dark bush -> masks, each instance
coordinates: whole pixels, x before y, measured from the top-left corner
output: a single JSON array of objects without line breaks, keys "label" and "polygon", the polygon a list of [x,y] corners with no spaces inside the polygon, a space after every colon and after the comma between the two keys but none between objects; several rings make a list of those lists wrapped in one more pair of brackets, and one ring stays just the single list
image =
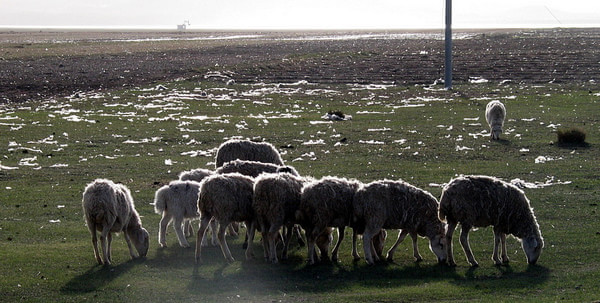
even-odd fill
[{"label": "dark bush", "polygon": [[583,129],[575,127],[570,128],[562,128],[557,131],[557,138],[559,144],[585,144],[586,133]]}]

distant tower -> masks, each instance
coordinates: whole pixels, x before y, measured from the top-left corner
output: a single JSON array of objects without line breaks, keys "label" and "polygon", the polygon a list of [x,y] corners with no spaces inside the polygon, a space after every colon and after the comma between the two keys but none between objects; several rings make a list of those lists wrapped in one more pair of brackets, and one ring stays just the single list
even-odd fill
[{"label": "distant tower", "polygon": [[181,24],[177,25],[177,29],[178,31],[182,31],[186,30],[187,26],[191,25],[190,24],[188,20],[186,20]]}]

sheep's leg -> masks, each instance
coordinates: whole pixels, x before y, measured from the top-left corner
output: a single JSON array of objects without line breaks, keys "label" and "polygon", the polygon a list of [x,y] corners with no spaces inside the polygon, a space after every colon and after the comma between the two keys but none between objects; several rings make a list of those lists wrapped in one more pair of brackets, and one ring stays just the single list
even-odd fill
[{"label": "sheep's leg", "polygon": [[180,246],[185,248],[190,247],[190,246],[186,238],[182,229],[183,225],[184,225],[183,218],[177,217],[176,216],[173,223],[176,234],[177,235]]},{"label": "sheep's leg", "polygon": [[[129,249],[130,255],[132,259],[134,259],[138,257],[134,246],[132,245],[131,240],[127,232],[124,232],[124,236]],[[109,234],[109,242],[108,240],[109,246],[109,255],[111,254],[110,251],[111,251],[110,247],[112,239],[112,238]]]},{"label": "sheep's leg", "polygon": [[239,234],[239,223],[237,222],[232,222],[228,227],[228,233],[230,236],[237,237]]},{"label": "sheep's leg", "polygon": [[235,261],[231,254],[231,253],[225,238],[225,233],[229,222],[219,222],[219,229],[217,234],[218,238],[218,241],[224,256],[228,262],[233,262]]},{"label": "sheep's leg", "polygon": [[338,260],[338,254],[339,248],[344,237],[345,231],[345,226],[341,226],[343,227],[339,227],[337,231],[338,233],[338,239],[334,248],[332,252],[332,260],[335,262],[339,261]]},{"label": "sheep's leg", "polygon": [[462,228],[460,238],[460,242],[467,257],[469,263],[474,267],[478,266],[478,264],[474,257],[474,256],[470,247],[469,241],[468,234],[470,230],[471,226],[462,224]]},{"label": "sheep's leg", "polygon": [[363,246],[365,257],[366,262],[370,265],[372,265],[375,263],[374,258],[372,252],[374,249],[372,243],[372,239],[373,237],[376,233],[368,229],[365,229],[365,231],[363,234]]},{"label": "sheep's leg", "polygon": [[217,244],[217,230],[218,224],[214,218],[213,217],[210,221],[209,226],[209,230],[211,234],[211,241],[210,245],[209,242],[208,237],[203,237],[202,246],[207,247],[213,245],[211,246],[216,246]]},{"label": "sheep's leg", "polygon": [[502,261],[503,263],[507,263],[510,261],[508,255],[507,256],[506,239],[506,235],[505,233],[501,233],[501,237],[502,253]]},{"label": "sheep's leg", "polygon": [[446,245],[447,255],[447,259],[448,265],[452,266],[456,266],[453,255],[452,240],[453,234],[455,230],[457,223],[458,222],[452,222],[448,221],[447,231],[446,235],[446,239],[447,247]]},{"label": "sheep's leg", "polygon": [[192,220],[190,219],[184,219],[184,233],[186,238],[192,235],[193,235],[194,231],[193,232]]},{"label": "sheep's leg", "polygon": [[166,212],[163,212],[163,215],[160,221],[159,226],[159,231],[158,240],[161,247],[167,247],[166,240],[166,230],[171,219],[170,216],[168,216]]},{"label": "sheep's leg", "polygon": [[294,225],[290,225],[287,229],[287,233],[283,243],[284,245],[281,259],[283,260],[287,260],[288,258],[288,252],[290,243],[294,232],[295,232],[295,228]]},{"label": "sheep's leg", "polygon": [[410,232],[411,239],[412,237],[413,251],[413,255],[415,259],[415,262],[421,262],[423,259],[419,252],[417,243],[418,237],[417,233],[413,233],[415,232],[411,233]]},{"label": "sheep's leg", "polygon": [[403,229],[399,232],[398,237],[396,241],[392,247],[388,250],[386,258],[388,262],[393,262],[393,258],[395,251],[399,245],[405,238],[409,233],[408,231]]},{"label": "sheep's leg", "polygon": [[203,216],[200,221],[200,225],[197,234],[196,244],[195,255],[195,262],[198,263],[202,263],[201,250],[203,240],[206,230],[207,229],[209,225],[211,220],[211,216]]},{"label": "sheep's leg", "polygon": [[99,264],[103,264],[103,262],[100,256],[97,244],[97,234],[95,224],[89,221],[88,222],[88,227],[90,231],[92,239],[92,243],[94,254],[95,257],[98,263]]},{"label": "sheep's leg", "polygon": [[279,234],[278,230],[274,230],[274,232],[271,228],[267,233],[263,234],[263,237],[267,240],[269,248],[268,259],[269,262],[274,263],[278,263],[277,252],[276,246],[277,244],[277,240],[279,236]]},{"label": "sheep's leg", "polygon": [[329,251],[329,247],[331,242],[328,237],[331,237],[331,231],[327,232],[324,232],[320,234],[316,242],[317,247],[318,246],[321,256],[321,260],[328,261],[329,259],[328,253]]},{"label": "sheep's leg", "polygon": [[102,250],[103,257],[103,261],[104,265],[109,265],[111,264],[110,259],[110,251],[108,248],[108,236],[110,236],[110,227],[109,227],[105,224],[101,233],[100,238]]},{"label": "sheep's leg", "polygon": [[357,249],[357,242],[358,234],[356,230],[357,229],[353,229],[352,244],[352,255],[355,261],[360,260],[361,257],[360,256]]},{"label": "sheep's leg", "polygon": [[249,228],[247,228],[246,232],[248,240],[248,244],[245,253],[247,261],[254,258],[253,248],[252,245],[255,234],[256,224],[253,220],[252,222],[248,222],[247,225],[249,225]]},{"label": "sheep's leg", "polygon": [[305,242],[302,236],[302,234],[299,226],[298,225],[294,225],[293,228],[297,238],[298,244],[300,247],[305,246]]},{"label": "sheep's leg", "polygon": [[308,245],[307,246],[308,254],[307,259],[308,257],[307,263],[310,265],[316,264],[315,263],[319,256],[316,256],[315,243],[316,238],[318,237],[319,233],[320,230],[316,227],[311,231],[306,233]]}]

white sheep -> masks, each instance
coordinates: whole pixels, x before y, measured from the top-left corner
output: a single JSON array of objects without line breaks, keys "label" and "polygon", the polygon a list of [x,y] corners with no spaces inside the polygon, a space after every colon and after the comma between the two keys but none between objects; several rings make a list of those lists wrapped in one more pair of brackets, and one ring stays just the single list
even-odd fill
[{"label": "white sheep", "polygon": [[[522,190],[508,183],[492,177],[484,176],[463,176],[452,180],[444,187],[440,201],[439,218],[448,222],[448,230],[446,235],[447,245],[448,262],[451,266],[455,266],[452,249],[452,235],[458,223],[462,226],[460,241],[469,263],[473,266],[478,266],[469,245],[468,236],[469,230],[473,227],[484,227],[492,225],[495,238],[492,258],[497,265],[509,262],[505,243],[507,234],[511,234],[520,239],[529,264],[535,264],[541,254],[544,244],[539,227],[529,201]],[[498,256],[500,243],[502,247],[502,260]]]},{"label": "white sheep", "polygon": [[[199,168],[186,171],[184,171],[179,174],[179,181],[193,181],[200,182],[207,177],[215,174],[215,172],[210,170],[201,168]],[[217,244],[217,237],[216,233],[217,229],[216,226],[216,222],[212,221],[209,230],[212,231],[212,235],[210,244],[209,244],[208,237],[205,237],[203,240],[202,246],[209,246],[211,243],[215,247]],[[193,229],[191,224],[191,220],[184,220],[184,225],[183,229],[186,235],[193,234]],[[229,229],[229,233],[237,236],[237,232],[235,229],[235,227],[230,225]]]},{"label": "white sheep", "polygon": [[388,252],[388,259],[391,260],[395,249],[403,239],[402,235],[408,233],[414,233],[428,238],[430,242],[430,248],[437,257],[439,262],[445,262],[446,258],[445,241],[445,226],[437,216],[438,202],[430,193],[402,181],[381,180],[369,183],[358,190],[353,201],[355,220],[364,222],[365,228],[363,238],[365,257],[368,264],[373,264],[379,257],[372,254],[374,250],[372,237],[383,229],[402,229],[397,241]]},{"label": "white sheep", "polygon": [[193,181],[173,181],[157,190],[155,194],[154,207],[156,213],[162,215],[159,225],[159,231],[158,240],[161,247],[166,247],[166,230],[169,223],[172,222],[180,245],[182,247],[190,247],[186,237],[190,235],[192,231],[189,221],[200,216],[197,206],[198,194],[200,183]]},{"label": "white sheep", "polygon": [[356,180],[350,180],[343,178],[329,176],[306,184],[302,189],[301,202],[296,213],[296,221],[305,229],[308,245],[308,264],[315,264],[314,254],[314,247],[316,239],[329,227],[338,227],[338,240],[332,252],[332,259],[337,262],[339,248],[344,236],[345,227],[349,226],[353,228],[353,255],[355,259],[359,258],[355,244],[356,237],[363,230],[362,226],[354,224],[352,204],[355,193],[361,187],[362,183]]},{"label": "white sheep", "polygon": [[279,231],[283,226],[287,226],[287,232],[284,238],[284,246],[282,254],[282,260],[287,259],[287,253],[295,222],[295,214],[300,203],[301,195],[301,191],[304,184],[312,180],[311,178],[301,178],[288,173],[278,173],[274,174],[262,174],[256,178],[254,186],[254,194],[253,207],[255,211],[258,225],[263,236],[263,244],[265,252],[265,259],[270,262],[277,263],[276,244],[279,237]]},{"label": "white sheep", "polygon": [[499,136],[503,131],[503,126],[506,115],[506,110],[504,105],[498,100],[494,100],[489,102],[486,106],[486,110],[485,114],[487,123],[490,127],[490,138],[493,140],[499,140]]},{"label": "white sheep", "polygon": [[[225,236],[226,227],[232,222],[245,222],[247,227],[247,234],[250,244],[252,243],[255,225],[255,215],[252,206],[254,180],[250,177],[235,173],[230,174],[214,175],[206,178],[201,182],[198,200],[198,208],[201,214],[200,225],[197,235],[195,258],[196,262],[202,262],[201,253],[201,245],[204,234],[213,216],[219,224],[218,239],[222,251],[227,261],[232,262],[234,261],[226,241]],[[252,258],[252,245],[248,245],[246,252],[246,259]]]},{"label": "white sheep", "polygon": [[266,163],[272,163],[278,165],[283,166],[283,161],[279,153],[275,147],[269,143],[265,142],[255,142],[247,140],[230,140],[225,142],[218,148],[215,159],[216,161],[215,168],[218,168],[227,162],[238,159],[243,160],[248,160]]},{"label": "white sheep", "polygon": [[[140,257],[146,256],[149,246],[149,234],[142,226],[140,217],[135,208],[133,199],[128,188],[122,184],[118,184],[106,179],[97,179],[87,185],[83,194],[82,206],[86,222],[92,237],[92,243],[96,260],[100,264],[110,265],[112,261],[111,254],[111,249],[112,233],[123,232],[131,257],[137,258],[132,246],[132,241]],[[101,259],[98,249],[96,231],[101,231],[100,239],[103,257]]]},{"label": "white sheep", "polygon": [[184,171],[179,174],[179,180],[184,181],[193,181],[200,182],[205,178],[214,174],[215,172],[212,171],[207,169],[198,168],[196,169],[191,170],[187,171]]}]

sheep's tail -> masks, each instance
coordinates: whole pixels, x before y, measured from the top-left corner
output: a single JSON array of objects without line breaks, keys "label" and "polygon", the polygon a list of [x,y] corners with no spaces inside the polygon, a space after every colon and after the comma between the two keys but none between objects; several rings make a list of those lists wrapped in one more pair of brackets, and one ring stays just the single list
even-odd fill
[{"label": "sheep's tail", "polygon": [[166,194],[167,190],[168,192],[168,187],[164,188],[162,188],[157,191],[155,195],[154,203],[154,207],[155,213],[159,214],[163,214],[167,207],[166,202],[167,199]]}]

